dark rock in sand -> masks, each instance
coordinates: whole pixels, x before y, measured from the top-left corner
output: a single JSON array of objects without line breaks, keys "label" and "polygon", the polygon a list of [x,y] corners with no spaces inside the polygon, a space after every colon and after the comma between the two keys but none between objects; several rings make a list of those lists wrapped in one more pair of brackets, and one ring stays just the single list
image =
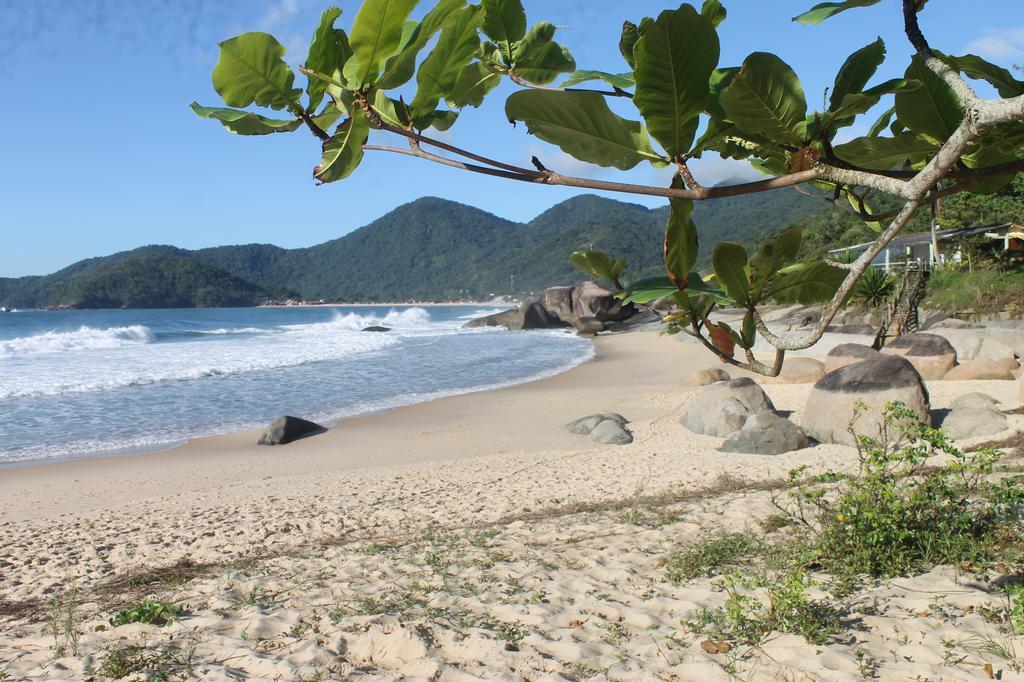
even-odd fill
[{"label": "dark rock in sand", "polygon": [[629,423],[627,419],[620,414],[616,413],[599,413],[580,418],[568,424],[566,428],[572,433],[579,435],[589,435],[602,421],[613,421],[623,426]]},{"label": "dark rock in sand", "polygon": [[614,420],[610,419],[605,419],[598,424],[590,433],[591,439],[597,443],[613,445],[624,445],[633,442],[633,437],[631,433],[625,426]]},{"label": "dark rock in sand", "polygon": [[280,416],[275,419],[265,430],[257,445],[284,445],[299,439],[326,432],[326,428],[318,424],[294,416]]},{"label": "dark rock in sand", "polygon": [[719,451],[750,454],[777,455],[807,447],[809,443],[807,436],[800,427],[770,411],[760,411],[748,418],[742,428],[725,441]]},{"label": "dark rock in sand", "polygon": [[[854,439],[848,430],[852,419],[858,415],[855,427],[857,433],[873,437],[879,437],[886,406],[889,402],[900,401],[916,414],[921,422],[930,423],[929,395],[920,374],[907,359],[894,355],[878,354],[860,362],[843,367],[827,374],[816,383],[810,393],[801,418],[801,424],[806,434],[822,443],[854,444]],[[857,403],[863,403],[868,409],[858,414]]]}]

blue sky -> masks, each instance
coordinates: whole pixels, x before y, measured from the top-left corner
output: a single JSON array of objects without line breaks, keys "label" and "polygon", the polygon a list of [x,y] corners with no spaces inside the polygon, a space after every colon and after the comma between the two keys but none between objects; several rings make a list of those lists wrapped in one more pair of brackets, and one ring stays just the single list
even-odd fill
[{"label": "blue sky", "polygon": [[[158,242],[190,248],[262,241],[288,247],[307,246],[338,237],[417,197],[433,195],[472,204],[509,219],[526,220],[578,192],[565,188],[538,187],[479,176],[395,155],[370,153],[352,179],[316,188],[311,172],[319,157],[319,142],[303,132],[252,139],[230,135],[214,122],[198,119],[187,106],[194,99],[209,106],[221,104],[209,81],[219,40],[253,29],[273,32],[288,48],[287,61],[300,64],[319,14],[329,3],[322,0],[5,0],[0,3],[0,63],[8,117],[0,135],[0,276],[45,274],[80,259]],[[819,103],[847,54],[882,35],[890,54],[876,80],[901,75],[910,51],[901,32],[898,1],[887,0],[875,7],[849,12],[814,28],[789,21],[814,0],[724,0],[730,16],[720,28],[723,65],[738,65],[749,51],[772,50],[793,66],[802,79],[810,105]],[[953,53],[975,52],[1007,66],[1024,61],[1024,17],[1019,0],[932,0],[921,23],[934,47]],[[651,0],[524,0],[530,22],[547,19],[560,26],[559,40],[570,47],[579,67],[623,71],[616,45],[622,20],[639,20],[676,4]],[[605,178],[623,175],[586,167],[505,123],[501,107],[511,88],[502,85],[479,110],[467,110],[446,139],[505,161],[527,165],[534,153],[555,170]],[[708,157],[694,168],[704,184],[750,175],[749,169]],[[666,183],[665,175],[641,168],[626,176],[629,181]],[[341,0],[341,25],[347,28],[359,4],[354,0]],[[654,206],[659,201],[616,196]]]}]

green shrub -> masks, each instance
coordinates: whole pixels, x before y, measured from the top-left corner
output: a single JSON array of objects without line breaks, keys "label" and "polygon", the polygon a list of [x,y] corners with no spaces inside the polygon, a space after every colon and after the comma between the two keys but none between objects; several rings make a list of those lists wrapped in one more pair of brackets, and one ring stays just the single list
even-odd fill
[{"label": "green shrub", "polygon": [[666,561],[666,576],[669,581],[678,584],[702,576],[710,577],[719,574],[725,569],[736,565],[758,554],[763,544],[749,534],[733,533],[725,533],[702,541],[689,549],[671,554]]},{"label": "green shrub", "polygon": [[110,626],[115,627],[131,623],[153,624],[159,626],[163,626],[172,622],[184,611],[183,607],[171,603],[147,599],[138,604],[122,610],[109,620]]},{"label": "green shrub", "polygon": [[[942,432],[919,423],[914,413],[898,403],[889,405],[879,439],[858,436],[859,474],[830,483],[835,477],[819,478],[793,488],[789,510],[809,532],[816,566],[837,574],[864,574],[875,577],[900,575],[944,564],[958,564],[965,561],[981,566],[996,560],[1007,560],[1022,538],[1018,528],[1019,506],[1024,499],[1018,475],[992,480],[999,453],[990,449],[965,454],[953,446]],[[945,462],[933,467],[926,466],[926,459],[941,454]],[[795,480],[803,473],[798,470],[790,474]]]},{"label": "green shrub", "polygon": [[[754,578],[733,573],[724,577],[721,584],[728,596],[725,606],[717,608],[702,608],[690,626],[708,636],[719,640],[757,644],[773,631],[799,634],[812,644],[822,644],[842,629],[839,612],[829,604],[809,598],[806,588],[811,582],[803,571],[795,571],[765,578]],[[764,589],[765,602],[749,592],[758,588]]]},{"label": "green shrub", "polygon": [[882,306],[892,298],[895,290],[895,280],[884,271],[876,268],[868,268],[856,284],[853,291],[853,300],[857,303],[870,308]]},{"label": "green shrub", "polygon": [[934,272],[929,279],[924,306],[950,312],[973,310],[980,313],[993,313],[1015,308],[1019,309],[1024,298],[1024,272],[1011,273],[991,271],[960,272],[949,270]]}]

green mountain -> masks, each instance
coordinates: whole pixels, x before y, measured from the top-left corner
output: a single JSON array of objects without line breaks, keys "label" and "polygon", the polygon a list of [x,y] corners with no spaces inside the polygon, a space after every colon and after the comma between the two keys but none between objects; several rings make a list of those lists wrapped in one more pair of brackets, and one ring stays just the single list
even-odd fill
[{"label": "green mountain", "polygon": [[[214,247],[192,251],[168,246],[149,246],[105,257],[83,260],[49,276],[0,279],[0,304],[21,307],[64,305],[79,307],[142,307],[248,305],[268,297],[299,296],[308,299],[351,301],[443,300],[510,293],[514,275],[514,293],[536,292],[549,285],[581,282],[583,276],[567,262],[571,251],[595,248],[627,260],[628,277],[661,271],[661,243],[668,207],[655,209],[585,194],[556,205],[523,225],[466,205],[437,198],[423,198],[399,207],[377,220],[338,239],[307,248],[289,249],[263,244]],[[707,263],[716,243],[729,240],[754,245],[794,221],[820,210],[820,204],[794,191],[783,191],[698,203],[694,213],[701,239],[703,263]]]}]

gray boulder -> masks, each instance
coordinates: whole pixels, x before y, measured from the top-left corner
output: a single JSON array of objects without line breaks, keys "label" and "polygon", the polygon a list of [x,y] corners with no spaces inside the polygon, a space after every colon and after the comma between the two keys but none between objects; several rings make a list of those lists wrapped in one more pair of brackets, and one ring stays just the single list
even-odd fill
[{"label": "gray boulder", "polygon": [[680,421],[683,426],[696,433],[721,437],[725,437],[740,429],[751,415],[764,410],[774,411],[774,406],[761,387],[750,378],[744,377],[709,386],[693,396],[684,409]]},{"label": "gray boulder", "polygon": [[360,331],[367,332],[373,332],[382,333],[390,331],[390,328],[376,325],[372,325],[364,328]]},{"label": "gray boulder", "polygon": [[633,316],[637,311],[636,307],[631,304],[623,305],[621,300],[615,296],[615,291],[592,282],[587,281],[572,290],[572,308],[574,318],[579,319],[592,318],[600,322],[623,321]]},{"label": "gray boulder", "polygon": [[[841,368],[825,375],[812,388],[801,416],[801,425],[808,436],[824,443],[856,444],[849,430],[851,422],[857,415],[855,426],[857,433],[878,438],[884,420],[885,408],[888,403],[898,401],[917,414],[921,422],[930,423],[929,395],[920,374],[907,359],[895,355],[879,354],[874,357]],[[863,403],[868,410],[862,413],[858,411],[858,403]]]},{"label": "gray boulder", "polygon": [[999,402],[998,400],[986,394],[978,392],[972,392],[963,395],[954,400],[950,405],[953,410],[962,409],[995,409]]},{"label": "gray boulder", "polygon": [[989,380],[1011,380],[1015,378],[1010,370],[1005,365],[989,360],[975,359],[950,369],[943,378],[948,381]]},{"label": "gray boulder", "polygon": [[299,439],[326,432],[326,428],[316,423],[292,416],[279,416],[268,425],[258,441],[258,445],[266,445],[270,446],[287,444]]},{"label": "gray boulder", "polygon": [[569,325],[547,310],[541,302],[524,302],[520,309],[523,317],[523,323],[521,329],[527,330],[532,329],[549,329],[569,326]]},{"label": "gray boulder", "polygon": [[881,349],[881,353],[896,355],[904,357],[913,365],[924,379],[941,379],[957,364],[957,352],[949,341],[941,336],[925,333],[915,333],[898,337]]},{"label": "gray boulder", "polygon": [[999,433],[1007,428],[1008,424],[1006,416],[991,407],[987,408],[957,407],[951,411],[942,422],[941,426],[948,436],[956,440],[969,439],[993,435]]},{"label": "gray boulder", "polygon": [[545,289],[542,294],[539,302],[552,316],[556,317],[567,324],[572,324],[576,318],[573,309],[573,292],[576,287],[570,286],[556,286]]},{"label": "gray boulder", "polygon": [[761,411],[750,416],[740,430],[727,439],[719,451],[751,454],[776,455],[804,448],[810,444],[806,435],[800,427],[770,411]]},{"label": "gray boulder", "polygon": [[509,310],[500,312],[471,320],[464,325],[465,328],[475,328],[503,326],[511,330],[523,329],[523,316],[520,309],[511,309]]},{"label": "gray boulder", "polygon": [[852,343],[845,343],[835,346],[827,355],[825,361],[825,374],[830,373],[842,367],[876,357],[879,352],[867,345]]},{"label": "gray boulder", "polygon": [[568,424],[566,428],[572,433],[579,435],[589,435],[601,422],[608,421],[612,421],[620,425],[624,426],[629,423],[627,419],[620,414],[616,413],[599,413],[580,418]]},{"label": "gray boulder", "polygon": [[591,439],[597,443],[613,445],[624,445],[633,442],[633,437],[631,433],[624,425],[613,419],[605,419],[598,424],[590,433]]}]

